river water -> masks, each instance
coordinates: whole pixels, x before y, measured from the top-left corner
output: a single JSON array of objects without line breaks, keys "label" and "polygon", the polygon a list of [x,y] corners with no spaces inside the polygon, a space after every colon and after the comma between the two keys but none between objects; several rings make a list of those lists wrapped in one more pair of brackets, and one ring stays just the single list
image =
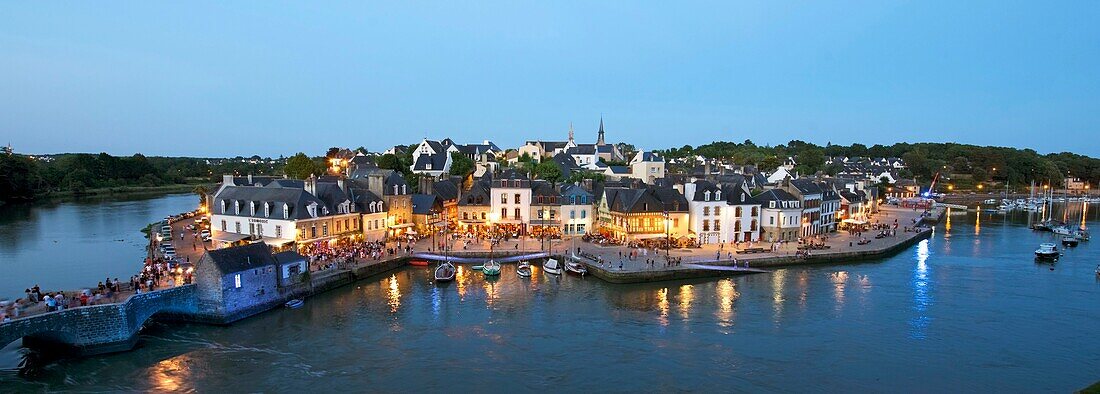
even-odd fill
[{"label": "river water", "polygon": [[[508,264],[499,279],[486,281],[479,272],[464,269],[455,283],[439,286],[431,283],[429,269],[410,266],[308,299],[302,309],[272,311],[227,327],[153,324],[143,332],[138,350],[87,359],[59,359],[24,377],[11,370],[0,376],[0,391],[348,391],[661,391],[684,390],[833,392],[846,391],[989,392],[1072,391],[1100,380],[1100,342],[1095,340],[1100,321],[1097,245],[1085,242],[1054,265],[1035,264],[1031,253],[1039,242],[1054,240],[1052,235],[1027,230],[1024,215],[967,214],[949,216],[930,239],[893,257],[872,262],[780,269],[771,273],[731,278],[633,285],[611,285],[594,278],[554,277],[537,270],[531,279],[519,279]],[[179,211],[168,196],[162,210]],[[1094,221],[1095,209],[1083,214]],[[127,242],[110,248],[131,248]]]}]

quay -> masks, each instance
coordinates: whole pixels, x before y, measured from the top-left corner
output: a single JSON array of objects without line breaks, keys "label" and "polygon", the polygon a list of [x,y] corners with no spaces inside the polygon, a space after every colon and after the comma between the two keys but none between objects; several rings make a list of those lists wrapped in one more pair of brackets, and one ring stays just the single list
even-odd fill
[{"label": "quay", "polygon": [[[226,325],[266,311],[281,308],[287,299],[303,298],[351,284],[364,279],[406,266],[410,259],[437,260],[445,257],[429,243],[419,242],[407,253],[397,253],[378,260],[363,260],[331,269],[310,272],[303,282],[281,284],[268,293],[264,289],[212,306],[202,294],[225,291],[226,285],[197,275],[195,283],[139,294],[130,294],[120,302],[79,307],[27,316],[0,324],[0,343],[7,344],[23,338],[24,346],[65,348],[75,355],[85,356],[129,350],[135,346],[141,328],[150,320]],[[713,246],[646,253],[634,259],[622,258],[637,249],[589,244],[552,243],[542,249],[540,242],[522,239],[504,243],[505,249],[492,254],[497,261],[506,262],[554,257],[559,259],[578,254],[591,274],[605,281],[618,284],[678,280],[748,274],[767,273],[768,268],[813,264],[840,264],[889,256],[898,253],[931,236],[934,230],[923,226],[917,231],[899,232],[894,236],[881,238],[864,245],[855,245],[855,235],[837,233],[824,241],[830,248],[802,254],[789,247],[749,254]],[[886,208],[884,217],[903,223],[935,224],[945,214],[946,208],[934,207],[927,216],[916,210]],[[476,263],[490,256],[487,243],[467,244],[462,251],[448,251],[446,258],[458,263]],[[252,248],[271,254],[265,244],[254,244]],[[679,262],[665,265],[663,258]],[[257,275],[267,266],[256,266]],[[198,264],[208,263],[205,256]],[[212,250],[203,256],[217,254]]]}]

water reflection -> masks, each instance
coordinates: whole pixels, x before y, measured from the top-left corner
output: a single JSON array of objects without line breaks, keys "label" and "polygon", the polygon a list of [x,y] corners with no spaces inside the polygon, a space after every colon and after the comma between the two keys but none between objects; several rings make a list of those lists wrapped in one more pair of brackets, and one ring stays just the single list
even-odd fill
[{"label": "water reflection", "polygon": [[930,255],[929,244],[929,240],[926,239],[921,241],[918,245],[916,253],[917,262],[911,283],[913,294],[913,308],[917,315],[910,320],[910,337],[916,339],[926,339],[926,331],[931,319],[927,314],[929,308],[932,304],[932,299],[931,290],[932,285],[929,274],[929,267],[926,261]]},{"label": "water reflection", "polygon": [[734,301],[740,296],[736,289],[732,279],[727,278],[718,282],[716,286],[716,293],[718,300],[718,306],[716,315],[719,327],[731,327],[734,322],[735,314],[733,306]]},{"label": "water reflection", "polygon": [[681,318],[685,320],[688,319],[692,301],[693,301],[693,286],[689,284],[685,284],[680,287],[679,292],[679,309],[681,314]]},{"label": "water reflection", "polygon": [[975,220],[974,235],[976,236],[980,235],[981,229],[981,215],[979,210],[979,213],[975,215]]},{"label": "water reflection", "polygon": [[662,288],[657,290],[657,306],[659,311],[658,322],[662,328],[663,333],[663,328],[669,326],[669,313],[668,290],[667,288]]},{"label": "water reflection", "polygon": [[150,367],[148,371],[150,384],[154,392],[170,392],[193,391],[193,388],[189,386],[192,382],[191,375],[191,370],[189,366],[189,354],[185,354],[163,360]]},{"label": "water reflection", "polygon": [[396,274],[394,274],[385,282],[388,282],[387,300],[391,313],[396,313],[400,307],[401,301],[401,294]]},{"label": "water reflection", "polygon": [[850,274],[846,271],[839,271],[834,273],[830,276],[833,282],[834,310],[838,311],[842,310],[845,302],[845,295],[846,285]]},{"label": "water reflection", "polygon": [[784,287],[788,270],[789,269],[781,269],[771,273],[773,318],[773,320],[777,323],[781,320],[784,300]]}]

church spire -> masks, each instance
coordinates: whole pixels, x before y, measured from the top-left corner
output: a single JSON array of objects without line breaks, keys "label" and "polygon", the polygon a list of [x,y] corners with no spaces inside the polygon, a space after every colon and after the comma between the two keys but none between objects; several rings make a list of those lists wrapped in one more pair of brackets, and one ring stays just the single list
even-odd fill
[{"label": "church spire", "polygon": [[604,123],[602,113],[601,115],[600,122],[599,126],[598,137],[596,145],[600,146],[605,145],[605,138]]},{"label": "church spire", "polygon": [[568,141],[572,142],[574,139],[574,130],[572,122],[570,122],[569,127],[568,137]]}]

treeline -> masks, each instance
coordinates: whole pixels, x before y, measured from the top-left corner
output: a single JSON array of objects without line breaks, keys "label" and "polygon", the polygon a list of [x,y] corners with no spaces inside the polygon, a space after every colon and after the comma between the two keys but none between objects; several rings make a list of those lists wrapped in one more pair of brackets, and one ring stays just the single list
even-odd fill
[{"label": "treeline", "polygon": [[231,159],[215,159],[160,157],[149,157],[139,154],[127,157],[120,157],[102,153],[98,154],[70,154],[52,155],[50,161],[37,160],[21,155],[0,155],[0,201],[31,200],[57,192],[80,194],[96,189],[122,187],[148,187],[188,183],[188,181],[219,181],[222,174],[249,174],[262,175],[275,174],[281,165],[264,164],[265,160],[256,159],[256,165],[243,158]]},{"label": "treeline", "polygon": [[996,182],[1022,186],[1031,182],[1042,183],[1050,182],[1057,187],[1061,185],[1066,176],[1081,178],[1095,185],[1100,179],[1100,159],[1067,152],[1042,155],[1031,149],[971,145],[951,143],[903,143],[868,146],[862,144],[821,146],[797,140],[775,146],[760,146],[747,139],[742,143],[719,141],[695,147],[688,145],[663,151],[666,157],[672,159],[699,156],[720,159],[734,163],[755,165],[764,171],[772,171],[790,157],[796,157],[796,171],[805,174],[822,172],[833,176],[842,168],[840,164],[825,165],[826,158],[839,156],[877,158],[901,158],[908,167],[898,173],[902,178],[915,178],[920,182],[928,182],[938,173],[944,176],[961,175],[974,183]]}]

